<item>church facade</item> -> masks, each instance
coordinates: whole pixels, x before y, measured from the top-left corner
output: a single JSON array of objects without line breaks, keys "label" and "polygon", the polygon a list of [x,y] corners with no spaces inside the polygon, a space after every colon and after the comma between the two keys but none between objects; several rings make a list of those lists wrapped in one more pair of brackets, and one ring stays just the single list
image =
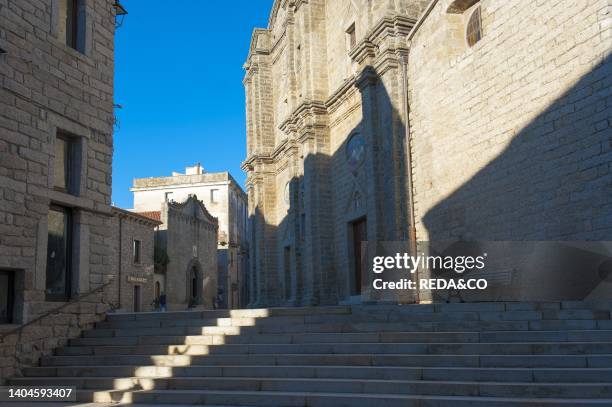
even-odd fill
[{"label": "church facade", "polygon": [[266,29],[255,29],[246,65],[247,157],[242,166],[247,173],[250,227],[250,266],[248,284],[250,305],[316,305],[359,301],[368,270],[361,270],[362,241],[493,240],[612,240],[611,146],[610,141],[610,7],[606,0],[585,1],[579,8],[571,0],[563,0],[552,6],[544,2],[487,0],[369,0],[276,0]]}]

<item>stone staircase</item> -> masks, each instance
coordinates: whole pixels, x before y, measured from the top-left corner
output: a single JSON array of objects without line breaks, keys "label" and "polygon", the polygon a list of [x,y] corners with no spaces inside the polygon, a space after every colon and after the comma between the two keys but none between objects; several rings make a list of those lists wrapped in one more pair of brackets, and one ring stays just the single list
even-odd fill
[{"label": "stone staircase", "polygon": [[40,366],[26,369],[24,377],[12,380],[13,385],[77,386],[80,402],[164,405],[271,406],[355,407],[436,406],[444,407],[559,406],[612,406],[612,302],[555,302],[551,303],[496,303],[387,306],[359,306],[126,314],[109,315],[106,321],[41,361]]}]

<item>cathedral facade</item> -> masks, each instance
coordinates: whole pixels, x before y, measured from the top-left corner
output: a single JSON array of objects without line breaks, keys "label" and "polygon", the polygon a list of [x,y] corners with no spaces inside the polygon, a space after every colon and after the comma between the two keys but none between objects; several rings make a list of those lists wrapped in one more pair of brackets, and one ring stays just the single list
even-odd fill
[{"label": "cathedral facade", "polygon": [[490,240],[612,240],[610,165],[612,158],[610,139],[610,7],[606,0],[585,1],[581,8],[566,0],[551,5],[546,2],[487,0],[276,0],[266,29],[255,29],[246,65],[247,157],[242,167],[247,173],[251,243],[248,281],[249,305],[317,305],[359,301],[368,270],[362,270],[363,241]]}]

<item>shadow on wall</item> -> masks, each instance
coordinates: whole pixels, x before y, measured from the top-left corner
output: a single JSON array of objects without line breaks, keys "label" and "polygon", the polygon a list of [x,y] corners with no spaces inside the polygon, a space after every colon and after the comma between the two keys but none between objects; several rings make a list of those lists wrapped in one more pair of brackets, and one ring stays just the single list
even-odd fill
[{"label": "shadow on wall", "polygon": [[[398,77],[388,73],[382,78],[371,68],[366,68],[358,81],[361,94],[362,121],[346,134],[346,138],[331,156],[320,151],[329,149],[328,128],[322,130],[315,125],[307,126],[302,131],[315,133],[313,144],[319,144],[314,153],[306,152],[303,161],[303,175],[287,175],[287,186],[281,185],[275,178],[276,199],[274,208],[263,208],[258,200],[251,219],[252,240],[250,262],[259,271],[249,277],[255,289],[250,291],[250,307],[287,305],[300,306],[334,304],[361,293],[361,288],[369,285],[370,271],[361,269],[360,254],[355,239],[383,241],[408,239],[408,226],[406,190],[405,127],[402,114],[395,109],[393,100],[400,101],[402,89],[397,89]],[[300,164],[297,152],[292,161],[290,157],[287,171],[296,173]],[[366,231],[361,235],[355,235],[354,225],[360,222]]]},{"label": "shadow on wall", "polygon": [[[612,70],[611,57],[607,57],[518,133],[503,152],[446,198],[425,213],[422,220],[431,242],[457,240],[482,242],[482,248],[471,247],[474,252],[483,252],[497,241],[507,241],[506,256],[522,252],[523,265],[510,258],[494,272],[506,275],[506,285],[500,284],[484,297],[467,293],[463,300],[543,300],[612,298],[612,244],[612,225]],[[429,252],[441,252],[435,248],[430,243]],[[448,293],[436,293],[443,297]]]},{"label": "shadow on wall", "polygon": [[[367,84],[361,86],[363,118],[333,155],[309,154],[304,158],[304,175],[291,178],[285,203],[283,191],[277,191],[276,214],[286,207],[286,214],[273,226],[259,207],[255,209],[254,225],[264,225],[255,231],[251,263],[264,272],[249,276],[256,288],[250,292],[251,306],[314,305],[338,303],[358,293],[359,280],[364,291],[369,288],[372,276],[369,269],[359,269],[351,226],[355,220],[366,219],[367,235],[364,240],[375,242],[407,240],[408,231],[405,166],[405,143],[404,122],[392,103],[390,94],[401,101],[401,89],[386,88],[383,79],[368,71]],[[612,69],[609,56],[518,133],[502,153],[440,203],[425,213],[422,220],[431,242],[464,241],[529,241],[612,240],[612,138],[610,129]],[[568,267],[561,256],[555,259],[534,260],[528,268],[505,270],[500,264],[495,273],[509,273],[501,289],[492,289],[489,295],[475,300],[520,300],[526,296],[536,300],[583,299],[594,293],[602,280],[596,267],[580,274],[559,267]],[[573,276],[589,282],[578,290],[566,290],[572,283],[561,276]],[[527,286],[550,285],[550,281],[559,281],[559,289],[526,291]],[[364,139],[350,146],[356,133]],[[605,255],[607,247],[595,248]],[[588,262],[588,255],[575,257]],[[359,145],[363,145],[363,156],[359,152]],[[448,293],[441,292],[441,301]]]},{"label": "shadow on wall", "polygon": [[580,80],[569,90],[518,133],[503,152],[444,200],[425,213],[422,220],[431,241],[449,239],[480,240],[612,240],[612,131],[610,125],[612,114],[612,65],[609,56]]}]

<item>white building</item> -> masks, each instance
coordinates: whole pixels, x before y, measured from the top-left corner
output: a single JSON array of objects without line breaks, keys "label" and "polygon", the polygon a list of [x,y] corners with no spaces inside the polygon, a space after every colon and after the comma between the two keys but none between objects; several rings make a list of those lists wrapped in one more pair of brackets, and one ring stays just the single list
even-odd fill
[{"label": "white building", "polygon": [[212,173],[206,173],[201,165],[186,168],[185,174],[175,173],[168,177],[163,177],[135,179],[131,190],[134,194],[134,212],[147,212],[160,211],[163,203],[172,201],[183,202],[191,195],[196,195],[199,200],[203,202],[210,214],[218,219],[219,223],[218,246],[218,259],[219,275],[218,286],[224,300],[223,306],[230,308],[236,308],[245,304],[241,304],[241,287],[245,287],[245,281],[247,261],[247,198],[245,192],[228,172]]}]

